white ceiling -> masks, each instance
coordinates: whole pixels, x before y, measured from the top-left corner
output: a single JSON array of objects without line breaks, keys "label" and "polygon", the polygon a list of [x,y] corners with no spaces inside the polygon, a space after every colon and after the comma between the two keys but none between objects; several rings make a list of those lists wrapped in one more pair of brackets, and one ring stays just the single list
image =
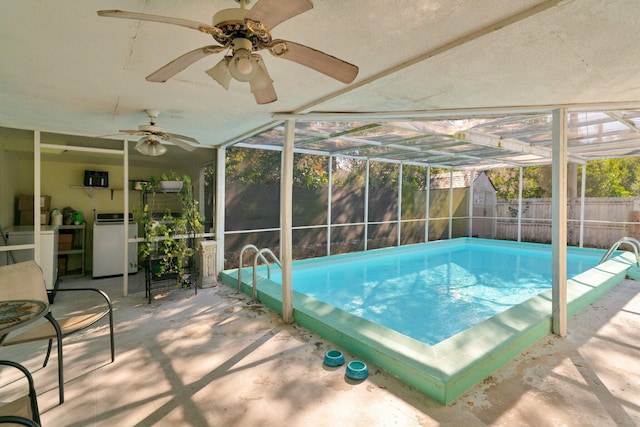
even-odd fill
[{"label": "white ceiling", "polygon": [[529,106],[547,112],[556,105],[588,109],[640,110],[640,8],[637,0],[457,0],[317,0],[313,9],[281,24],[272,31],[272,37],[291,40],[323,51],[359,66],[359,76],[348,86],[293,62],[262,54],[279,96],[278,102],[257,106],[247,84],[232,81],[228,92],[203,72],[218,62],[222,54],[208,56],[164,83],[148,83],[144,77],[184,53],[215,42],[208,35],[182,27],[159,23],[98,17],[97,9],[116,9],[175,17],[208,23],[217,10],[239,6],[234,0],[152,1],[21,0],[3,2],[0,18],[0,127],[36,130],[58,133],[93,136],[112,135],[120,129],[134,129],[148,120],[143,110],[149,107],[162,111],[157,123],[169,132],[193,136],[208,146],[234,142],[285,117],[282,113],[356,112],[379,113],[428,112],[442,116],[498,111],[502,116]]}]

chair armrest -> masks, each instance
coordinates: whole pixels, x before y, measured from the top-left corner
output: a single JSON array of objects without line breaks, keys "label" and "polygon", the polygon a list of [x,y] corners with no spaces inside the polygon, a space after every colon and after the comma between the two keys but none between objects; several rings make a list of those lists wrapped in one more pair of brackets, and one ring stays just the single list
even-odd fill
[{"label": "chair armrest", "polygon": [[0,360],[0,365],[9,366],[10,366],[21,371],[25,377],[29,380],[29,384],[33,386],[33,382],[31,373],[22,365],[16,362],[8,360]]},{"label": "chair armrest", "polygon": [[69,292],[84,291],[88,291],[95,292],[99,294],[103,297],[109,308],[109,311],[112,311],[112,304],[110,299],[108,295],[103,291],[99,289],[95,288],[60,288],[53,290],[47,290],[47,294],[54,294],[58,292]]},{"label": "chair armrest", "polygon": [[0,416],[0,424],[17,424],[30,427],[40,427],[40,425],[32,420],[19,416]]}]

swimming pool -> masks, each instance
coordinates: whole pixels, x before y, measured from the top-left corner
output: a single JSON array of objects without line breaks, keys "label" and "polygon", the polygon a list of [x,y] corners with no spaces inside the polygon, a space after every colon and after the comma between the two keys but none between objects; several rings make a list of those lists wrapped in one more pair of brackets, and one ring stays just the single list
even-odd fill
[{"label": "swimming pool", "polygon": [[[315,331],[359,357],[376,364],[412,386],[444,403],[450,402],[471,386],[482,380],[551,330],[550,245],[463,238],[443,241],[300,261],[294,262],[294,318],[298,323]],[[604,253],[600,250],[568,248],[568,257],[577,261],[568,264],[569,276],[576,275],[568,281],[569,314],[573,314],[596,299],[623,279],[632,262],[630,254],[624,254],[592,268]],[[258,281],[258,299],[272,309],[281,312],[281,289],[276,272],[273,268],[271,281],[262,276]],[[517,281],[525,291],[510,293],[504,302],[495,297],[495,284],[502,288],[507,279]],[[364,277],[369,286],[385,288],[400,299],[392,303],[386,296],[381,299],[365,285],[347,286],[356,283],[356,276]],[[431,297],[436,303],[428,309],[418,302],[419,287],[436,288]],[[304,276],[311,270],[328,272],[321,286]],[[221,273],[221,280],[233,286],[237,286],[237,270],[231,270]],[[244,273],[243,289],[251,295],[251,272],[249,268]],[[411,263],[431,266],[431,273],[419,273],[408,267]],[[391,307],[391,325],[375,317]],[[436,256],[426,261],[424,256],[408,256],[409,252],[422,253],[435,250]],[[396,323],[407,317],[413,333]],[[457,322],[460,317],[471,318],[471,324]],[[328,296],[317,291],[320,286],[328,288]],[[463,303],[454,309],[451,300]],[[490,310],[476,308],[486,303]],[[424,281],[431,282],[433,286],[423,286]],[[324,301],[334,296],[337,301]],[[476,248],[469,253],[469,245]]]},{"label": "swimming pool", "polygon": [[[296,264],[292,274],[294,290],[311,297],[429,344],[434,345],[538,294],[551,288],[551,253],[548,246],[531,246],[514,251],[511,246],[481,243],[475,240],[448,246],[449,250],[443,251],[440,245],[414,245],[397,248],[392,252],[372,252],[349,257],[331,257],[305,264]],[[596,265],[602,256],[601,252],[573,252],[568,253],[567,272],[570,278]],[[281,270],[275,268],[271,275],[273,282],[282,283]],[[424,327],[427,323],[438,327]]]}]

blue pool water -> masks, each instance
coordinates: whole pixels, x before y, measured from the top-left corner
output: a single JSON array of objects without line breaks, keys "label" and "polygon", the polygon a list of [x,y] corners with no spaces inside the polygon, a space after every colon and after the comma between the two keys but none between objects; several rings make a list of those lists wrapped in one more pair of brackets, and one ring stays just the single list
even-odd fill
[{"label": "blue pool water", "polygon": [[[545,245],[514,249],[513,245],[478,243],[472,242],[444,249],[443,246],[417,245],[400,248],[393,252],[368,252],[361,256],[331,257],[330,261],[318,261],[307,264],[294,263],[292,276],[294,290],[351,313],[431,345],[442,341],[551,288],[551,249]],[[574,252],[568,250],[567,277],[572,277],[596,265],[601,254]],[[271,279],[281,284],[280,271],[274,268]]]}]

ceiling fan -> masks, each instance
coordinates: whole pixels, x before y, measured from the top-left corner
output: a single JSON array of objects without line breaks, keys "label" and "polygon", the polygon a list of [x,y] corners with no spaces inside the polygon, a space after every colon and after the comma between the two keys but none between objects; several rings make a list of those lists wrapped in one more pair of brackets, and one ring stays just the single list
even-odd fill
[{"label": "ceiling fan", "polygon": [[117,10],[101,10],[97,12],[99,16],[151,21],[172,24],[197,30],[212,36],[219,45],[209,45],[191,51],[177,58],[146,77],[147,82],[164,82],[197,61],[209,55],[229,49],[230,53],[206,73],[227,90],[232,78],[242,82],[249,82],[251,91],[259,105],[274,102],[277,98],[273,84],[261,56],[254,52],[266,49],[274,56],[289,60],[308,67],[347,84],[354,80],[358,72],[358,67],[321,51],[291,41],[280,39],[272,39],[270,31],[279,24],[314,7],[310,0],[258,0],[252,8],[247,10],[245,6],[253,0],[235,0],[241,7],[220,10],[213,16],[212,25],[184,19]]},{"label": "ceiling fan", "polygon": [[167,148],[163,145],[161,141],[165,141],[170,142],[183,149],[191,152],[197,148],[190,144],[200,144],[195,138],[177,134],[164,132],[163,129],[157,126],[155,121],[159,114],[159,111],[146,108],[145,113],[149,116],[150,122],[148,125],[140,125],[137,130],[120,130],[121,133],[138,136],[142,136],[134,148],[142,154],[150,156],[159,156],[167,152]]}]

